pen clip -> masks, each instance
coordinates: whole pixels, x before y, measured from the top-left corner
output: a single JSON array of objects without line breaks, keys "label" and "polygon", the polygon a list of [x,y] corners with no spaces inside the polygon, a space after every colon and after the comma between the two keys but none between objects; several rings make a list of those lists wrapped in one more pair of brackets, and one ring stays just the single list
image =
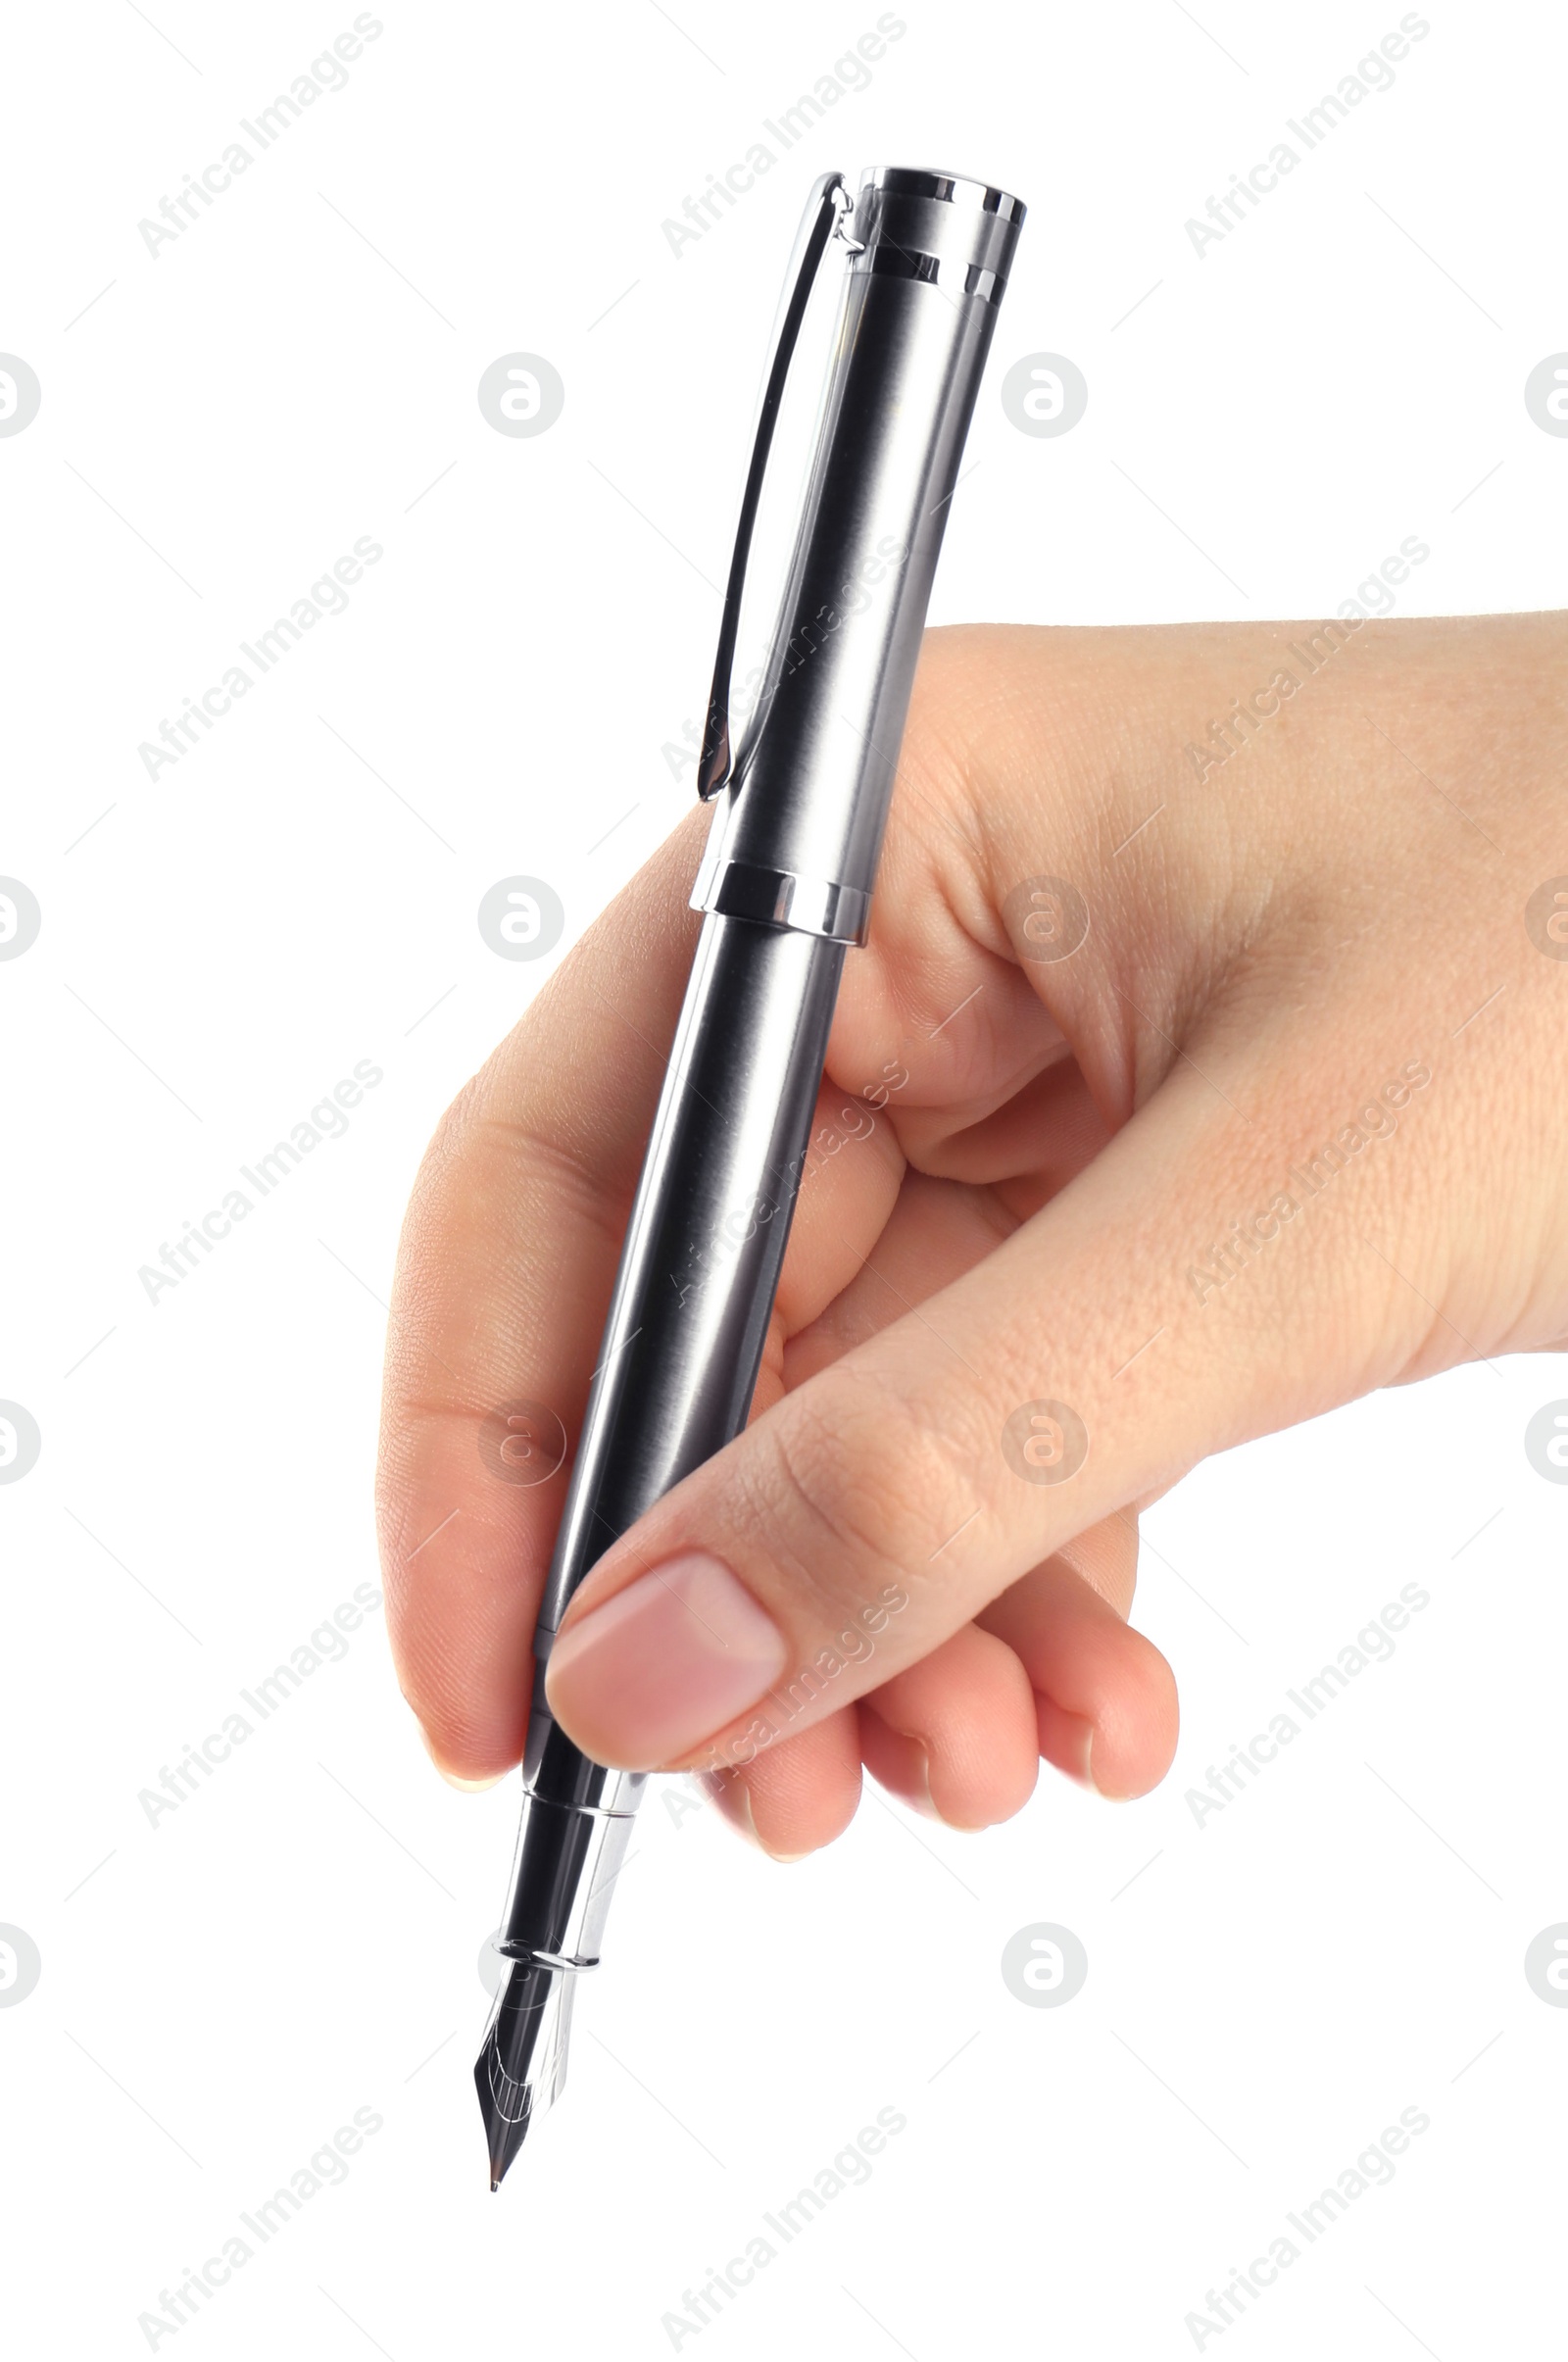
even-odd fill
[{"label": "pen clip", "polygon": [[698,770],[698,795],[703,802],[713,800],[730,781],[733,760],[730,725],[731,679],[746,572],[774,430],[796,343],[821,260],[836,231],[852,252],[860,250],[844,226],[855,205],[842,173],[830,172],[818,177],[809,195],[795,245],[765,378],[756,435],[737,525]]}]

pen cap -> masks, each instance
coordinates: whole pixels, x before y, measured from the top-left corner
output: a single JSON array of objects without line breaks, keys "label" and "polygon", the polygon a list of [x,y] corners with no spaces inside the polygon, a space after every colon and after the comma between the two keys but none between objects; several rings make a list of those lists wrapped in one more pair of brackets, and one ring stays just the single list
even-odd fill
[{"label": "pen cap", "polygon": [[861,941],[929,595],[968,425],[1024,211],[1021,202],[980,181],[929,171],[882,168],[864,174],[847,230],[850,246],[819,431],[771,648],[753,719],[720,801],[694,901],[701,908],[852,941]]}]

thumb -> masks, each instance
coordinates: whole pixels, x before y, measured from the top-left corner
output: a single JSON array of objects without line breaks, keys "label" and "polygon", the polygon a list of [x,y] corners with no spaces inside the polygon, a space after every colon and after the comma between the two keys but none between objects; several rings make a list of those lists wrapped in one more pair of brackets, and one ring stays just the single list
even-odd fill
[{"label": "thumb", "polygon": [[1307,1415],[1396,1374],[1392,1267],[1360,1248],[1375,1171],[1341,1176],[1331,1213],[1295,1225],[1290,1245],[1257,1250],[1245,1288],[1196,1288],[1193,1275],[1241,1207],[1280,1204],[1282,1140],[1315,1120],[1277,1079],[1295,1060],[1239,1048],[1232,1032],[1229,1054],[1205,1044],[1183,1063],[1072,1183],[967,1274],[795,1390],[656,1505],[598,1563],[571,1603],[548,1663],[547,1696],[558,1720],[595,1760],[630,1768],[734,1765],[807,1728],[920,1658],[1084,1529],[1171,1482],[1208,1452]]}]

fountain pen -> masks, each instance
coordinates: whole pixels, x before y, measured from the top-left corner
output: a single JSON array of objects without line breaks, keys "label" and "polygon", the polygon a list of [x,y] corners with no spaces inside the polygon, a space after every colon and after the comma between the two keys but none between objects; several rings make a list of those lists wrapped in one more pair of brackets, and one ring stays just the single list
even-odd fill
[{"label": "fountain pen", "polygon": [[[576,1984],[599,1961],[602,1928],[649,1773],[598,1765],[553,1720],[544,1687],[550,1648],[570,1598],[587,1570],[659,1498],[741,1432],[753,1395],[815,1110],[845,951],[867,940],[871,893],[934,571],[967,429],[1025,208],[999,188],[942,172],[884,168],[867,172],[853,198],[841,173],[823,174],[808,198],[775,328],[728,578],[697,782],[713,817],[691,902],[704,920],[631,1213],[536,1631],[521,1820],[498,1949],[503,1972],[474,2074],[488,2138],[492,2190],[562,2088]],[[759,694],[733,746],[731,679],[747,565],[774,428],[808,300],[832,259],[843,280],[797,530]]]}]

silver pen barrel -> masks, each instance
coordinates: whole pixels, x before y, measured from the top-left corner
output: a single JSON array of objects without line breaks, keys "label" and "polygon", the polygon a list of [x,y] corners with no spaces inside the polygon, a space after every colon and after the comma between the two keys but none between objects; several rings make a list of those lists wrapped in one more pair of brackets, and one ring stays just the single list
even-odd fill
[{"label": "silver pen barrel", "polygon": [[562,2083],[574,1984],[597,1961],[603,1923],[647,1775],[594,1764],[554,1724],[543,1690],[548,1654],[571,1595],[589,1569],[659,1498],[741,1432],[750,1407],[806,1156],[846,948],[865,939],[872,887],[933,574],[966,432],[1024,208],[997,189],[943,173],[885,170],[870,172],[827,250],[848,260],[820,427],[761,696],[720,792],[693,902],[706,914],[635,1200],[535,1636],[536,1670],[525,1755],[523,1817],[499,1948],[507,1966],[475,2073],[490,2135],[493,2186]]}]

